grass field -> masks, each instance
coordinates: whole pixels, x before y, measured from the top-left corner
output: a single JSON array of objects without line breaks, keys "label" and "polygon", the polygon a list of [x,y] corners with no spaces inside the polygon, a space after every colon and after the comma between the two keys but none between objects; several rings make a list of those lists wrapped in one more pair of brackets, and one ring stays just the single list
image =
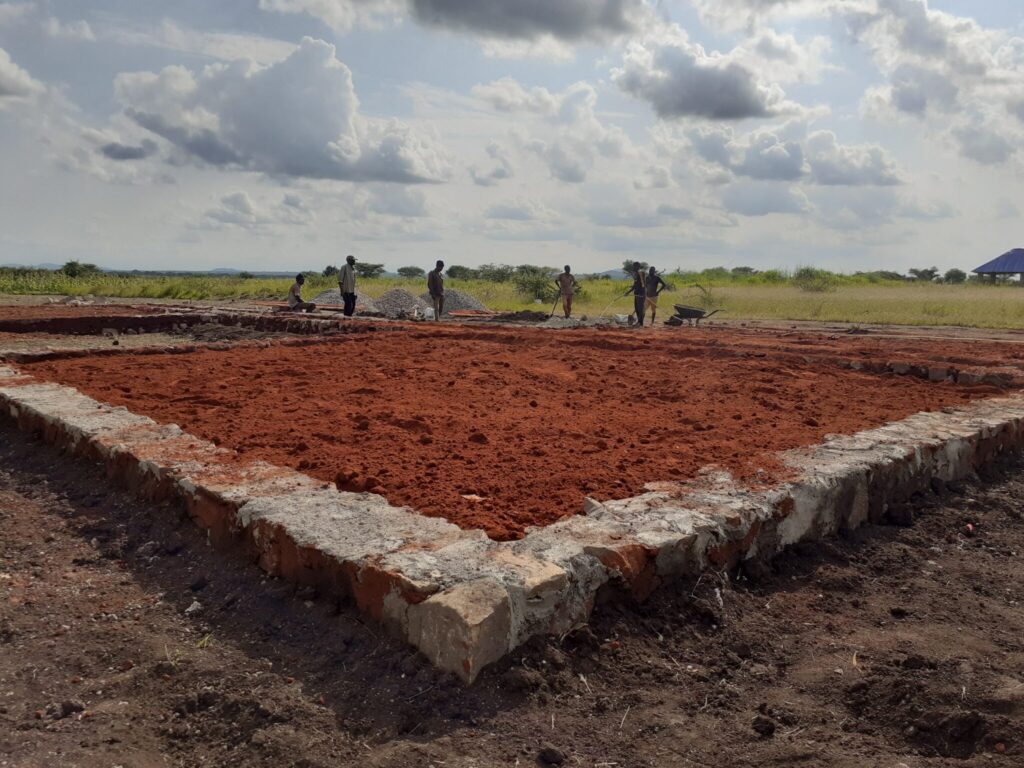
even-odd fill
[{"label": "grass field", "polygon": [[[991,328],[1024,328],[1024,290],[1018,285],[950,285],[869,280],[862,277],[835,276],[827,291],[804,290],[786,279],[730,278],[702,276],[666,276],[676,289],[662,295],[662,317],[670,316],[672,303],[723,309],[722,317],[733,319],[832,321],[866,324],[945,325]],[[278,279],[207,276],[96,275],[72,278],[57,272],[14,270],[0,270],[0,294],[87,295],[133,298],[198,299],[284,299],[291,281]],[[448,279],[446,286],[470,293],[495,310],[550,309],[550,303],[539,304],[518,294],[512,283]],[[628,283],[608,280],[584,280],[584,292],[577,301],[577,313],[596,316],[604,312],[629,313],[632,302],[628,299],[614,300],[627,289]],[[359,290],[373,298],[396,286],[421,294],[425,289],[424,279],[379,278],[359,280]],[[309,277],[304,293],[309,298],[337,284],[333,278]],[[703,288],[693,287],[696,280]]]}]

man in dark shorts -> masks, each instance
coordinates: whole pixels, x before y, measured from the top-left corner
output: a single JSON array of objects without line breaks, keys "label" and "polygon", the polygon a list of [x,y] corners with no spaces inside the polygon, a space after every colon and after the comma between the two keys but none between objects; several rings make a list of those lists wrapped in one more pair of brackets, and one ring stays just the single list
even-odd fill
[{"label": "man in dark shorts", "polygon": [[633,294],[634,298],[634,309],[637,322],[641,328],[644,324],[646,301],[646,281],[640,262],[634,262],[631,272],[634,278],[632,287],[623,295],[626,296]]},{"label": "man in dark shorts", "polygon": [[651,266],[647,275],[645,283],[645,309],[650,309],[651,321],[651,327],[655,324],[656,311],[659,294],[668,286],[657,273],[655,267]]},{"label": "man in dark shorts", "polygon": [[572,311],[572,307],[575,288],[578,284],[575,278],[571,273],[570,266],[566,265],[564,268],[564,272],[555,279],[555,283],[559,291],[562,301],[564,313],[566,319],[570,318]]},{"label": "man in dark shorts", "polygon": [[435,269],[428,273],[427,285],[434,309],[435,320],[440,320],[444,310],[444,279],[442,273],[445,265],[443,261],[439,260],[436,263]]}]

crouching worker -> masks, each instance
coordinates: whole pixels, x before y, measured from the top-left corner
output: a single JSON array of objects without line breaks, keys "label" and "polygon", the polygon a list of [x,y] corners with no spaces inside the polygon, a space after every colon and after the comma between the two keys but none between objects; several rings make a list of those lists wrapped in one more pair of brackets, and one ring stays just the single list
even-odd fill
[{"label": "crouching worker", "polygon": [[298,312],[312,312],[317,308],[314,303],[303,301],[301,293],[305,279],[304,275],[300,273],[296,277],[295,283],[291,286],[288,296],[288,303],[290,310]]}]

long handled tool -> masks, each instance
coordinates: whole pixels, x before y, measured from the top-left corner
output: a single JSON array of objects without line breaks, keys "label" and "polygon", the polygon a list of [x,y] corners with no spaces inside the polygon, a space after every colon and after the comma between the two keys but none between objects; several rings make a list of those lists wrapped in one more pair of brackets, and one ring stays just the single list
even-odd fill
[{"label": "long handled tool", "polygon": [[556,297],[556,298],[549,315],[548,319],[550,319],[554,316],[558,303],[562,296],[560,295]]}]

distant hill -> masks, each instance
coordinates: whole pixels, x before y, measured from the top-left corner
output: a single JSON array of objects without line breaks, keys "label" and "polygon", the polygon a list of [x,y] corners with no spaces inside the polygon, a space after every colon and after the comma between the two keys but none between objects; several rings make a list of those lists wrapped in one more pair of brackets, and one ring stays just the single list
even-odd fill
[{"label": "distant hill", "polygon": [[0,264],[0,268],[21,269],[30,269],[53,270],[61,268],[62,264],[48,263],[43,263],[31,265],[7,263],[3,264]]}]

